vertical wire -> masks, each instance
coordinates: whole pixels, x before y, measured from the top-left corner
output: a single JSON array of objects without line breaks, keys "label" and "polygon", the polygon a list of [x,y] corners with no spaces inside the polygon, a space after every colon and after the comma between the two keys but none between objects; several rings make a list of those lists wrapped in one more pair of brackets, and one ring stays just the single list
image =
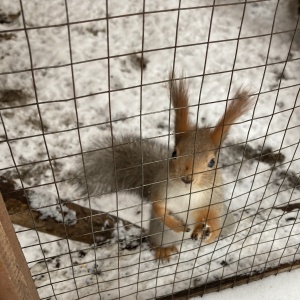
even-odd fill
[{"label": "vertical wire", "polygon": [[[179,1],[177,20],[176,30],[174,54],[173,60],[172,77],[172,82],[169,84],[173,85],[173,83],[175,72],[176,55],[178,39],[178,34],[180,19],[181,1]],[[173,299],[175,285],[176,283],[176,278],[177,272],[180,262],[180,256],[183,242],[184,238],[184,233],[186,232],[183,232],[181,242],[179,248],[178,254],[178,258],[176,264],[176,266],[174,272],[174,280],[172,286],[172,293],[171,291],[172,299]],[[172,92],[170,92],[170,113],[171,111],[171,103],[172,101],[171,96]],[[174,131],[174,138],[176,141],[176,134],[179,134]],[[173,107],[175,114],[175,107]],[[187,221],[188,220],[186,220],[185,225]],[[182,75],[179,76],[183,76],[183,73]],[[175,122],[177,122],[176,119]],[[170,125],[169,128],[170,130]]]},{"label": "vertical wire", "polygon": [[[298,144],[297,144],[289,165],[286,171],[283,179],[280,185],[279,185],[277,194],[275,198],[274,203],[275,204],[277,199],[280,192],[280,188],[281,188],[283,184],[287,174],[291,166],[299,146],[300,140],[299,140]],[[250,272],[251,273],[253,269],[254,265],[254,261],[257,254],[259,244],[265,229],[267,225],[267,223],[266,222],[260,234],[259,238],[257,242],[257,246],[255,252]],[[265,263],[265,266],[261,272],[262,274],[262,278],[264,278],[264,273],[267,268],[267,265],[270,254],[272,252],[272,248],[276,239],[275,238],[272,242],[268,256]],[[291,192],[290,198],[286,205],[290,203],[292,195],[295,189],[295,187],[294,187]],[[272,207],[266,219],[266,220],[270,220],[270,216],[272,211]],[[278,221],[279,224],[279,222],[284,215],[285,213],[284,211]],[[289,123],[292,116],[292,113],[291,115],[287,125],[287,127]],[[275,231],[274,236],[275,236],[278,229],[278,226]],[[290,235],[286,236],[289,240]],[[284,136],[282,142],[282,144],[284,140]],[[278,151],[280,152],[281,147]],[[278,265],[278,267],[280,263],[279,261]],[[280,260],[283,257],[281,256]],[[277,162],[275,162],[274,167],[276,163]],[[296,220],[294,223],[295,224]]]},{"label": "vertical wire", "polygon": [[[216,0],[213,0],[212,8],[209,25],[207,41],[205,54],[205,58],[203,68],[203,73],[202,80],[201,80],[199,93],[197,110],[196,117],[196,121],[194,143],[193,153],[192,172],[192,177],[194,173],[195,158],[196,146],[196,142],[198,127],[198,122],[199,116],[200,106],[202,91],[204,83],[205,73],[206,72],[208,55],[209,45],[211,37],[212,25]],[[191,285],[195,267],[199,254],[201,246],[202,246],[202,238],[198,247],[197,255],[196,253],[195,258],[193,265],[189,281],[188,294],[188,298],[190,295]],[[190,206],[191,197],[192,185],[192,183],[190,187],[189,206]],[[208,208],[207,216],[208,218],[209,209],[209,205]],[[211,198],[210,201],[211,203],[212,196],[211,194]]]},{"label": "vertical wire", "polygon": [[[243,9],[241,21],[238,34],[237,42],[234,59],[229,84],[229,86],[226,99],[227,99],[225,106],[224,114],[226,114],[227,109],[228,105],[228,101],[232,85],[233,78],[237,57],[239,48],[240,38],[244,22],[247,0],[246,0],[243,6]],[[208,277],[211,266],[211,260],[209,263],[209,267],[204,290],[204,292],[206,288],[208,283]],[[229,209],[230,207],[230,203],[227,208],[227,210],[225,214],[225,220],[230,213]],[[225,124],[224,122],[222,125],[221,136],[221,142],[223,136]],[[218,147],[218,152],[220,152],[221,148],[221,143],[220,143]],[[216,248],[219,240],[220,239],[218,239],[216,244],[214,248],[214,252]],[[220,161],[217,161],[217,166],[219,162]],[[223,226],[225,225],[223,221]],[[224,186],[224,183],[221,184]],[[234,193],[234,188],[233,191]],[[224,198],[223,201],[225,200]],[[221,230],[223,229],[222,227]],[[224,121],[225,122],[225,118]]]},{"label": "vertical wire", "polygon": [[[283,179],[278,189],[278,192],[274,201],[275,204],[280,192],[280,189],[283,184],[285,180],[290,167],[293,161],[298,148],[299,146],[300,140],[299,138],[298,144],[297,144],[293,155],[289,165],[286,171]],[[286,127],[285,134],[287,130],[288,130],[288,126],[290,122],[292,115],[294,112],[299,95],[300,91],[300,88],[299,88],[295,98],[294,105]],[[286,60],[287,62],[291,48],[294,41],[295,36],[299,22],[299,19],[300,15],[298,15],[297,24],[296,22],[294,33],[292,38],[290,47]],[[297,185],[295,185],[292,190],[289,200],[286,205],[289,205],[291,201],[293,193],[294,193],[296,186]],[[263,275],[262,279],[263,277],[264,279],[264,272],[267,268],[267,264],[271,251],[270,252],[266,261],[264,271],[262,271]],[[285,136],[286,135],[284,134],[281,145],[279,150],[279,154],[282,147],[283,143]],[[280,261],[283,256],[283,252],[281,256],[282,257],[280,257],[277,271],[278,269],[279,271]],[[296,218],[295,221],[293,225],[292,226],[291,232],[292,232],[293,229],[296,223]],[[290,237],[291,237],[291,233],[288,237],[288,240],[286,244],[286,246],[288,242]],[[272,248],[275,241],[276,240],[274,240],[271,247]],[[281,215],[280,219],[283,217],[284,213],[283,211],[282,217]],[[281,82],[280,80],[279,88],[280,90],[280,86]],[[299,215],[299,211],[298,210],[297,215],[298,216]],[[274,165],[274,167],[276,163],[275,161]],[[276,230],[275,235],[277,231],[277,227]],[[285,70],[283,70],[282,75],[284,71]],[[282,78],[282,76],[279,77]]]},{"label": "vertical wire", "polygon": [[[289,124],[296,105],[298,94],[299,96],[299,89],[295,100],[293,108],[288,120],[286,127],[278,153],[280,154]],[[282,75],[283,75],[287,64],[290,53],[298,25],[299,21],[299,16],[296,24],[295,29],[291,42],[289,49],[284,66],[282,73]],[[279,85],[279,89],[277,90],[276,97],[274,105],[273,113],[269,122],[269,126],[270,125],[274,115],[276,105],[278,98],[282,80],[282,76],[280,76]],[[265,190],[262,196],[262,200],[263,200],[270,180],[275,168],[274,169],[273,167],[269,176],[268,181],[266,185]],[[284,177],[282,182],[278,189],[278,193],[280,188],[281,187],[286,176],[288,170],[287,170]],[[260,237],[258,243],[261,240],[262,234],[266,226],[266,223],[260,235]],[[290,167],[296,153],[297,147],[292,158],[292,160],[288,168]],[[277,161],[279,156],[277,156],[276,160],[274,163],[274,167],[275,167]],[[267,218],[268,219],[269,218],[272,211],[272,209],[271,209]],[[278,195],[277,193],[276,199],[275,197],[274,203],[275,205]],[[268,135],[269,127],[268,125],[266,136]],[[254,259],[251,267],[251,271],[252,271],[254,262]],[[266,139],[265,137],[264,141],[262,149],[263,149]],[[257,245],[255,254],[256,254],[258,249],[258,245]]]},{"label": "vertical wire", "polygon": [[[254,114],[257,104],[258,103],[256,102],[254,106],[252,116],[250,122],[249,130],[248,130],[245,143],[245,147],[242,156],[242,160],[239,169],[237,173],[237,179],[239,175],[242,167],[242,165],[245,157],[246,147],[248,142],[250,131],[252,127],[253,122]],[[257,100],[258,101],[262,88],[264,79],[265,77],[267,67],[267,63],[270,51],[271,43],[272,39],[272,37],[269,44],[267,55],[266,62],[263,74],[262,81],[258,94],[258,96]],[[230,198],[232,198],[237,184],[237,181],[235,181],[232,192]],[[223,270],[219,286],[220,289],[221,287],[222,281],[224,273],[224,268]],[[273,32],[273,28],[275,23],[275,17],[273,20],[272,28],[272,32]],[[237,231],[238,225],[233,235],[234,237],[237,233]],[[225,261],[228,254],[229,250],[229,247],[225,256]],[[250,196],[251,189],[252,191],[253,181],[249,193]],[[227,211],[227,215],[228,214],[230,206],[229,204]],[[248,197],[244,208],[245,209],[249,196]],[[241,220],[239,220],[235,223],[240,223]],[[276,6],[276,10],[277,12],[277,8]],[[246,2],[245,5],[247,4]],[[277,5],[278,7],[278,2]]]},{"label": "vertical wire", "polygon": [[[175,72],[175,68],[177,49],[178,36],[179,22],[181,4],[181,0],[178,0],[178,11],[177,15],[176,28],[174,46],[173,64],[172,69],[172,74],[171,79],[173,80]],[[162,246],[163,242],[165,227],[165,222],[166,214],[168,199],[169,175],[170,174],[169,165],[169,161],[170,159],[168,155],[167,160],[167,178],[165,196],[165,208],[163,221],[162,232],[161,245],[159,246]],[[170,92],[169,99],[169,106],[168,127],[168,140],[167,153],[171,152],[170,151],[170,146],[171,124],[171,117],[172,105],[171,94]],[[158,274],[160,266],[161,260],[159,259],[157,268],[157,272],[155,286],[155,298],[157,298],[157,290]],[[174,137],[175,139],[175,135],[174,133]],[[168,227],[167,230],[169,230]]]},{"label": "vertical wire", "polygon": [[[108,0],[105,1],[106,7],[106,17],[107,47],[107,65],[108,87],[108,96],[109,116],[110,130],[112,146],[112,152],[115,182],[116,191],[116,215],[118,220],[119,220],[119,208],[118,201],[119,203],[118,191],[117,176],[117,172],[115,155],[114,136],[113,131],[112,116],[111,101],[111,97],[110,66],[110,53],[109,32],[109,11]],[[118,276],[118,293],[120,299],[120,260],[119,262],[120,247],[119,242],[117,242],[118,252],[118,260],[117,264]],[[117,221],[116,226],[118,241],[120,236],[119,231],[119,221]]]},{"label": "vertical wire", "polygon": [[[143,218],[144,206],[143,208],[144,202],[144,170],[144,164],[143,147],[143,143],[142,124],[143,102],[143,77],[144,55],[144,42],[145,20],[145,1],[147,0],[143,0],[142,22],[142,39],[141,60],[141,70],[140,83],[141,81],[140,88],[140,135],[141,157],[142,158],[141,165],[141,170],[142,172],[141,177],[142,181],[141,188],[141,228],[143,227]],[[141,258],[141,246],[140,248],[138,262],[137,288],[136,299],[138,299],[139,289],[140,272]],[[142,231],[141,229],[140,243],[140,246],[142,243]]]},{"label": "vertical wire", "polygon": [[[266,73],[270,51],[272,40],[275,23],[275,19],[277,12],[279,4],[279,0],[277,0],[277,3],[272,24],[269,43],[268,48],[265,65],[262,78],[260,87],[258,93],[257,100],[254,106],[251,119],[250,121],[250,125],[247,133],[244,150],[242,156],[242,158],[240,166],[237,173],[236,178],[238,179],[245,157],[246,149],[248,142],[249,137],[253,122],[255,110],[262,90],[264,80]],[[254,183],[254,179],[253,179],[249,192],[247,199],[243,208],[243,211],[247,205]],[[237,181],[235,181],[233,189],[230,198],[232,198],[237,184]],[[233,234],[234,238],[236,236],[238,228],[238,224]],[[228,250],[226,254],[225,255],[225,261],[229,251],[229,247]],[[236,222],[240,225],[241,219]],[[220,283],[220,287],[221,287],[222,279],[221,277]],[[233,287],[235,284],[236,280],[234,280]],[[255,174],[257,173],[257,169],[256,167]],[[242,249],[245,242],[244,240],[242,247]],[[223,269],[222,277],[223,277],[224,271]],[[240,261],[240,256],[238,260]],[[245,240],[247,237],[246,235]],[[237,277],[237,272],[236,275]]]},{"label": "vertical wire", "polygon": [[[33,61],[30,42],[29,39],[26,23],[24,11],[22,0],[19,0],[21,11],[22,18],[26,40],[29,52],[29,56],[31,73],[32,80],[33,82],[35,99],[37,107],[39,118],[39,119],[41,126],[42,136],[51,170],[58,199],[58,204],[61,210],[62,213],[63,211],[62,204],[61,204],[58,187],[56,182],[55,175],[47,144],[44,131],[43,121],[41,115],[40,107],[37,93],[36,86],[35,77],[33,69]],[[70,253],[70,247],[64,216],[63,212],[62,214],[63,224],[66,237],[65,241],[66,241],[69,251],[69,255],[71,263],[71,268],[73,276],[74,284],[76,288],[76,292],[78,297],[79,297],[75,276],[72,257]],[[50,279],[50,276],[49,269],[47,268],[49,276]]]},{"label": "vertical wire", "polygon": [[[263,149],[265,145],[271,123],[272,122],[279,93],[282,80],[282,76],[279,80],[279,87],[277,91],[274,106],[271,117],[268,123],[267,129],[263,143],[261,149]],[[269,49],[267,50],[270,50],[272,39],[272,35],[274,28],[275,18],[276,20],[277,8],[278,10],[280,0],[278,0],[277,3],[276,9],[274,15],[273,23],[270,40]],[[247,203],[256,177],[256,174],[258,169],[259,163],[258,163],[255,170],[254,176],[250,190],[246,203]],[[272,170],[265,188],[265,190],[261,198],[261,200],[263,200],[267,189],[268,184],[270,181],[271,175],[273,174],[273,170]],[[291,43],[288,53],[283,69],[282,74],[284,73],[287,63],[289,54],[291,50],[292,42]],[[243,247],[247,237],[249,236],[250,232],[251,231],[249,231],[242,246]],[[262,78],[262,82],[259,93],[260,93],[261,90],[263,85],[263,80]],[[261,205],[262,202],[260,202],[257,211],[260,209]],[[259,158],[259,161],[261,161],[262,153],[262,151]],[[253,219],[250,226],[252,227],[254,222],[254,219]],[[240,251],[239,260],[240,261],[241,256],[241,252]],[[296,30],[294,33],[293,40],[295,35]],[[267,61],[268,59],[269,56],[267,56]],[[239,261],[238,264],[237,269],[239,265]],[[252,267],[253,269],[253,263],[252,265],[251,269]],[[269,51],[268,51],[268,55],[269,55]],[[253,258],[253,262],[254,264],[254,260]],[[286,131],[284,134],[285,135]],[[281,146],[282,148],[282,143]],[[280,154],[280,149],[279,152]]]},{"label": "vertical wire", "polygon": [[[33,226],[37,236],[38,242],[43,258],[43,260],[45,264],[47,272],[49,275],[49,280],[50,284],[53,294],[54,298],[57,299],[50,274],[50,272],[45,255],[44,251],[43,250],[41,240],[38,232],[33,214],[31,209],[30,202],[29,200],[26,192],[24,192],[24,196],[25,196],[28,207],[32,220]],[[4,121],[2,117],[1,110],[0,113],[0,119],[2,123],[4,131],[5,139],[7,143],[10,153],[12,160],[17,172],[21,185],[22,189],[24,189],[24,185],[22,179],[22,177],[15,160],[9,141],[6,128]]]},{"label": "vertical wire", "polygon": [[[93,247],[95,262],[95,268],[97,268],[97,263],[96,265],[97,257],[96,250],[95,248],[97,243],[95,237],[93,223],[93,218],[91,204],[91,199],[89,189],[88,179],[87,179],[85,166],[84,159],[83,150],[80,131],[79,128],[79,120],[77,104],[76,89],[75,84],[75,80],[73,64],[73,58],[72,49],[71,36],[69,19],[68,2],[67,0],[64,0],[66,13],[67,28],[68,38],[68,42],[70,61],[70,65],[72,84],[72,88],[74,103],[76,120],[76,124],[77,134],[79,142],[81,158],[83,162],[83,167],[85,182],[87,189],[88,202],[90,211],[90,224],[92,232],[92,236],[94,245]],[[101,295],[100,292],[98,278],[96,274],[96,277],[97,287],[100,299],[101,299]],[[78,295],[78,290],[77,293]]]},{"label": "vertical wire", "polygon": [[[295,218],[294,224],[293,222],[289,235],[285,237],[287,237],[287,241],[285,246],[284,249],[287,249],[288,245],[287,247],[289,241],[291,237],[291,233],[297,223],[296,222],[297,218],[299,215],[299,209]],[[273,250],[270,250],[269,254],[266,260],[265,267],[263,268],[262,275],[262,280],[265,276],[265,272],[267,268],[267,264],[269,260],[270,255],[272,251]],[[300,142],[300,140],[299,140],[292,158],[291,163],[288,168],[286,172],[286,175],[291,165],[294,160],[295,155],[297,150],[298,150]],[[291,201],[293,195],[296,188],[296,186],[294,186],[291,192],[291,193],[290,197],[286,205],[289,205]],[[280,262],[283,257],[283,255],[284,251],[283,251],[281,256],[280,256],[277,268],[277,273],[274,275],[277,275],[279,270],[280,264]],[[278,224],[283,217],[285,213],[284,211],[283,213],[279,219]],[[271,249],[272,249],[273,245],[274,245],[275,239],[274,239],[270,248]],[[280,192],[280,190],[279,192],[280,187],[276,196],[276,200]],[[274,236],[276,235],[278,227],[277,227],[275,231]],[[285,179],[286,178],[284,178],[281,185],[279,186],[281,187]],[[295,256],[298,251],[295,251],[294,258]],[[300,247],[300,243],[299,246],[296,248],[299,248]],[[291,264],[292,265],[294,261],[292,261]],[[299,174],[298,176],[298,181],[299,179]],[[299,91],[300,91],[299,89],[298,93],[299,95]],[[273,201],[276,202],[276,201],[277,200]]]},{"label": "vertical wire", "polygon": [[[292,270],[295,263],[296,262],[300,260],[298,259],[296,259],[296,255],[299,254],[300,243],[299,243],[297,248],[295,252],[292,260],[290,264],[291,265],[288,271],[289,273]],[[277,273],[275,274],[276,276],[279,272],[279,269],[280,265],[278,265]],[[300,179],[300,175],[298,173],[298,177],[297,178],[299,183]],[[300,224],[298,223],[300,222],[296,223],[296,219],[298,218],[295,218],[295,223],[294,221],[293,228],[295,224],[298,224]],[[299,215],[299,211],[298,209],[297,216],[298,217]],[[294,187],[293,191],[294,191],[296,187]]]}]

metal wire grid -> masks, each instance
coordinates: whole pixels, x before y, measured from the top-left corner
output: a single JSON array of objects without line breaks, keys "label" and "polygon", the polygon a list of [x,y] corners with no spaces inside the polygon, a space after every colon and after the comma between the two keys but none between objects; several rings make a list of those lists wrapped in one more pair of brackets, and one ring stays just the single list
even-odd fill
[{"label": "metal wire grid", "polygon": [[[34,187],[40,187],[54,184],[59,198],[59,190],[57,184],[65,180],[56,180],[53,165],[53,161],[59,158],[65,158],[75,156],[80,154],[83,159],[83,154],[91,151],[83,151],[80,133],[80,129],[98,125],[109,124],[111,129],[112,147],[114,154],[114,145],[112,124],[120,119],[112,120],[111,107],[111,100],[110,96],[111,92],[121,91],[136,88],[140,88],[140,113],[128,118],[140,117],[140,139],[142,142],[142,117],[149,115],[154,113],[142,113],[143,97],[143,87],[146,86],[160,84],[167,81],[160,81],[148,83],[143,83],[143,67],[141,70],[140,84],[138,85],[116,89],[111,89],[110,74],[110,60],[114,58],[129,56],[135,54],[141,55],[141,60],[143,61],[145,53],[170,49],[174,49],[173,66],[173,74],[175,69],[176,49],[193,45],[206,45],[206,53],[203,74],[198,76],[189,76],[186,78],[202,78],[199,94],[199,99],[198,104],[191,106],[196,106],[199,112],[200,101],[203,85],[203,79],[205,76],[226,73],[231,73],[230,84],[230,88],[233,79],[233,72],[263,67],[264,71],[259,91],[253,95],[259,98],[261,94],[273,92],[277,92],[274,108],[271,114],[260,117],[254,117],[254,111],[252,116],[251,123],[247,136],[246,143],[262,138],[249,139],[250,128],[254,120],[270,117],[267,132],[264,138],[262,149],[264,147],[267,136],[281,132],[285,134],[288,128],[289,120],[285,129],[270,134],[268,133],[271,122],[274,115],[287,111],[291,111],[290,119],[295,108],[299,107],[296,103],[299,93],[299,88],[293,107],[283,110],[280,112],[275,112],[275,108],[280,90],[292,87],[298,87],[300,83],[288,86],[281,87],[282,78],[280,78],[278,87],[267,91],[262,91],[263,84],[266,72],[268,66],[284,63],[283,73],[288,62],[299,60],[299,58],[288,59],[288,57],[284,61],[272,63],[268,62],[272,39],[274,35],[283,33],[292,32],[293,36],[291,44],[292,45],[297,29],[299,19],[298,17],[296,28],[292,30],[277,32],[273,32],[278,6],[281,0],[278,0],[273,20],[272,29],[270,34],[266,34],[247,37],[240,36],[244,20],[245,11],[247,3],[263,2],[267,0],[238,2],[234,2],[223,4],[218,4],[214,2],[212,5],[205,5],[186,8],[181,8],[181,0],[178,1],[178,9],[170,9],[155,11],[145,11],[145,4],[146,0],[143,0],[143,11],[139,13],[113,16],[109,16],[108,4],[108,0],[106,0],[106,17],[88,20],[72,22],[69,21],[68,2],[69,1],[65,0],[66,16],[67,22],[62,24],[34,27],[27,27],[26,22],[26,14],[24,13],[23,2],[20,0],[21,14],[24,28],[9,30],[3,30],[0,33],[10,33],[16,31],[22,31],[26,34],[27,45],[29,50],[30,68],[11,72],[4,72],[0,73],[1,76],[23,72],[29,72],[33,82],[36,103],[6,107],[0,109],[0,115],[6,138],[6,142],[9,148],[14,165],[14,168],[17,172],[20,179],[22,178],[19,169],[21,167],[28,166],[32,163],[17,164],[14,158],[13,152],[10,146],[10,142],[33,137],[42,137],[46,148],[47,158],[37,162],[49,162],[54,181],[50,183],[34,185]],[[20,108],[31,106],[36,106],[38,110],[40,122],[43,124],[40,106],[52,102],[66,102],[68,101],[74,101],[77,126],[76,126],[80,147],[80,153],[76,153],[55,158],[51,158],[47,145],[46,136],[51,134],[71,131],[75,128],[57,131],[45,132],[43,126],[41,126],[42,133],[24,137],[8,138],[5,123],[2,117],[1,112],[7,109]],[[69,47],[70,63],[57,66],[34,67],[30,41],[28,34],[29,30],[34,30],[46,28],[59,27],[66,26],[68,30],[68,41]],[[101,20],[106,21],[107,37],[107,56],[100,58],[81,61],[73,62],[72,49],[70,30],[70,25],[86,23]],[[109,26],[109,20],[116,18],[124,18],[137,15],[141,15],[143,19],[142,32],[141,51],[115,55],[110,55]],[[72,80],[73,98],[50,101],[39,102],[35,81],[35,71],[44,69],[59,68],[61,67],[70,67],[70,73]],[[161,12],[169,12],[171,11],[177,11],[176,34],[174,43],[174,47],[165,47],[147,50],[144,49],[144,37],[145,15]],[[177,45],[177,38],[179,26],[179,17],[181,10],[206,8],[212,8],[208,38],[207,42],[197,43],[185,45]],[[100,92],[81,96],[76,95],[75,83],[73,66],[79,64],[90,62],[98,61],[101,60],[107,60],[108,64],[108,82],[107,91]],[[243,13],[239,31],[238,38],[213,41],[210,40],[211,30],[214,8],[220,6],[227,6],[230,5],[243,5]],[[109,122],[80,126],[79,121],[76,99],[84,98],[93,95],[98,95],[107,93],[109,101]],[[267,54],[265,64],[244,68],[236,69],[235,64],[240,40],[261,37],[270,35],[270,40]],[[236,50],[232,70],[207,73],[206,68],[207,57],[209,45],[213,43],[221,42],[223,41],[237,41]],[[60,268],[59,270],[67,269],[71,267],[73,275],[71,279],[74,284],[78,299],[85,298],[78,295],[81,288],[77,287],[75,278],[87,276],[83,275],[76,276],[74,270],[72,260],[72,252],[68,243],[69,252],[65,255],[69,256],[71,263],[69,267]],[[283,147],[283,137],[279,152],[288,147],[296,146],[292,159],[279,165],[289,164],[285,175],[289,169],[291,162],[295,161],[294,157],[299,145],[299,142],[289,146]],[[119,257],[127,255],[123,253],[115,257],[118,261],[118,282],[119,298],[121,298],[120,290],[121,286],[120,281],[120,269],[122,268],[119,264]],[[50,284],[55,300],[60,294],[56,292],[51,281],[51,271],[45,263],[49,276]],[[154,138],[168,136],[168,148],[170,148],[170,139],[172,135],[170,131],[171,126],[170,112],[169,115],[169,131],[168,135],[161,135]],[[38,244],[23,247],[24,250],[35,246],[41,247],[51,242],[41,242],[38,234]],[[271,181],[271,177],[276,161],[270,169],[271,173],[267,182],[264,186],[266,191],[267,186],[276,180]],[[195,264],[193,268],[187,271],[191,271],[190,283],[187,296],[190,295],[192,281]],[[97,293],[101,299],[101,284],[96,276]],[[230,89],[229,90],[226,98],[215,102],[225,102],[227,107],[229,97]],[[257,167],[253,178],[267,170],[259,171]],[[21,179],[22,190],[30,190],[32,187],[25,187]],[[118,213],[118,193],[120,190],[116,192],[116,197],[117,215]],[[252,175],[237,180],[232,183],[236,186],[237,182],[248,177],[252,177]],[[94,260],[89,262],[96,262],[98,257],[94,250]],[[155,112],[156,113],[167,111],[171,111],[171,102],[168,110],[163,110]],[[254,179],[253,179],[250,192],[254,191],[259,188],[253,189]],[[176,297],[174,290],[175,282],[173,283],[172,296]],[[244,209],[246,209],[249,197],[249,193],[244,193],[248,195]],[[272,261],[268,259],[264,265],[264,269],[266,270],[268,262]],[[94,249],[90,247],[82,248],[81,251]],[[259,159],[260,161],[264,155],[261,151]],[[137,274],[138,278],[142,272],[140,268]],[[201,257],[200,248],[199,248],[197,257]],[[232,274],[234,278],[238,277],[237,272]],[[208,283],[208,277],[207,275],[204,290]],[[4,171],[11,169],[11,167],[0,169]],[[246,159],[243,154],[242,162],[250,159]],[[43,261],[47,261],[46,257],[43,253]],[[230,200],[239,196],[233,197],[234,188]],[[250,270],[252,271],[254,267],[254,260]],[[219,283],[219,287],[221,290],[222,279]],[[117,171],[115,163],[114,164],[115,175]],[[139,260],[136,265],[140,266],[140,255]],[[93,236],[94,236],[93,225],[91,222]],[[182,272],[176,269],[175,274]],[[76,199],[72,199],[73,202],[81,199],[81,198]],[[30,263],[42,261],[39,259]],[[130,295],[136,295],[136,290]],[[249,227],[253,227],[253,220]],[[295,261],[291,262],[291,269]],[[226,256],[230,253],[228,248]],[[220,148],[225,148],[230,146],[223,146]],[[144,163],[142,157],[142,169]],[[267,195],[266,197],[271,197],[274,195]],[[89,201],[89,209],[92,205]],[[158,264],[157,274],[160,267]],[[155,285],[158,287],[158,280]],[[218,169],[223,168],[218,165]],[[88,178],[85,176],[86,183]],[[238,175],[241,169],[240,165]],[[237,231],[232,234],[236,235]],[[282,254],[281,259],[285,256]],[[277,266],[279,271],[280,265]],[[56,239],[59,241],[64,239]],[[270,230],[265,228],[265,231]],[[24,232],[29,230],[19,231]],[[40,289],[46,286],[41,286]]]}]

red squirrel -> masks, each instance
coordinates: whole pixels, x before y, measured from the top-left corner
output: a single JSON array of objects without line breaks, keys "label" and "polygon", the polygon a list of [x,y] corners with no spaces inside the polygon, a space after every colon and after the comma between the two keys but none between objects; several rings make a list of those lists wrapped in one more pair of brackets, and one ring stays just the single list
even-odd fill
[{"label": "red squirrel", "polygon": [[177,252],[177,245],[182,239],[191,238],[197,240],[201,239],[207,243],[215,241],[219,235],[224,222],[227,210],[224,201],[221,172],[216,170],[219,148],[228,134],[231,125],[252,106],[252,102],[247,91],[238,90],[233,100],[229,101],[225,113],[213,128],[206,127],[198,128],[192,124],[189,115],[188,90],[185,79],[174,80],[170,77],[169,84],[169,89],[173,107],[175,112],[175,148],[171,156],[168,147],[153,140],[140,140],[139,136],[130,135],[109,137],[94,142],[94,147],[99,150],[84,154],[84,170],[79,171],[78,186],[83,195],[88,191],[90,196],[108,192],[127,190],[138,193],[151,200],[152,206],[152,217],[150,222],[149,235],[151,245],[157,259],[168,259],[172,253]]},{"label": "red squirrel", "polygon": [[169,85],[172,103],[175,110],[175,148],[169,163],[169,176],[168,180],[152,186],[150,198],[152,205],[152,217],[149,230],[151,243],[157,259],[168,259],[171,254],[178,251],[176,245],[184,239],[189,238],[197,240],[201,239],[207,243],[213,242],[218,238],[225,220],[227,209],[224,203],[224,194],[221,187],[223,183],[220,170],[216,171],[219,148],[229,132],[230,125],[249,109],[252,103],[247,92],[239,90],[232,101],[228,105],[226,111],[214,128],[203,127],[199,128],[192,124],[189,117],[188,90],[185,80],[181,79],[177,81],[171,80]]}]

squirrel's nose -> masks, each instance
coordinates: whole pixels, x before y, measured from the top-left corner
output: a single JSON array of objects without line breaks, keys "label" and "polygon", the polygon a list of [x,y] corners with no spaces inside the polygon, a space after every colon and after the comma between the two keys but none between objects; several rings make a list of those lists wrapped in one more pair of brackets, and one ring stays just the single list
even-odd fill
[{"label": "squirrel's nose", "polygon": [[192,175],[189,175],[181,177],[181,179],[184,183],[188,184],[192,183],[193,179]]}]

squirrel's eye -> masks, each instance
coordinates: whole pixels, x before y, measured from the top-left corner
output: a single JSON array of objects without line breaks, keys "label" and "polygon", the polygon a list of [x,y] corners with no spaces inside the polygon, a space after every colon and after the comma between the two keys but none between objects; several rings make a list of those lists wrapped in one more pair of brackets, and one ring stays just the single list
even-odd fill
[{"label": "squirrel's eye", "polygon": [[176,150],[174,150],[172,154],[172,156],[174,159],[177,155]]},{"label": "squirrel's eye", "polygon": [[208,164],[208,167],[211,168],[214,166],[215,162],[215,160],[213,159],[211,159]]}]

